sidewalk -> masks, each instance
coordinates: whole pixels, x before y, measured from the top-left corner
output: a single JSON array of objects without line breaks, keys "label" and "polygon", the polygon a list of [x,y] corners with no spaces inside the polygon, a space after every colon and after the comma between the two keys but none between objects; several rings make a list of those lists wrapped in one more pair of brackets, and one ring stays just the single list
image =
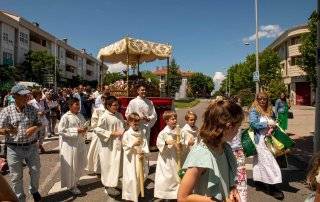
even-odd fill
[{"label": "sidewalk", "polygon": [[306,166],[312,156],[313,152],[313,136],[315,125],[315,109],[314,107],[306,106],[293,106],[291,109],[293,113],[294,117],[293,119],[289,119],[288,127],[288,131],[287,131],[290,136],[290,137],[294,139],[296,143],[295,147],[292,153],[294,157],[298,158],[304,164],[306,164],[302,166]]}]

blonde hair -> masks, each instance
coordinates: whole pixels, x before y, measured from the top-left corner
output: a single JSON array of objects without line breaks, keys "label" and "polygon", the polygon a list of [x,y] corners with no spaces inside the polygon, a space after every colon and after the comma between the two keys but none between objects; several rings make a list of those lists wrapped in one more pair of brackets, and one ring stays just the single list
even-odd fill
[{"label": "blonde hair", "polygon": [[316,176],[319,174],[320,166],[320,152],[319,152],[315,154],[310,161],[309,164],[307,171],[307,175],[306,180],[308,185],[311,190],[315,191],[317,186]]},{"label": "blonde hair", "polygon": [[167,121],[171,118],[173,118],[171,117],[177,118],[177,113],[174,111],[168,110],[164,112],[162,117],[163,117],[164,120]]},{"label": "blonde hair", "polygon": [[204,142],[208,145],[215,147],[219,145],[224,134],[224,130],[226,129],[228,122],[233,126],[238,125],[236,124],[241,123],[244,117],[243,111],[241,107],[233,101],[221,98],[223,99],[218,99],[211,101],[209,105],[204,113],[203,118],[203,123],[200,129],[200,136]]},{"label": "blonde hair", "polygon": [[[271,117],[273,114],[272,106],[271,105],[269,101],[269,97],[267,93],[264,91],[260,92],[259,92],[256,97],[250,108],[251,111],[254,108],[260,115],[267,116]],[[258,98],[262,96],[267,97],[268,101],[267,99],[267,109],[265,110],[260,106],[258,102]]]},{"label": "blonde hair", "polygon": [[138,113],[134,112],[132,113],[128,116],[128,122],[140,121],[140,115],[139,117]]},{"label": "blonde hair", "polygon": [[185,114],[185,119],[187,122],[192,115],[195,119],[197,119],[197,115],[193,112],[191,111],[187,111],[186,116]]}]

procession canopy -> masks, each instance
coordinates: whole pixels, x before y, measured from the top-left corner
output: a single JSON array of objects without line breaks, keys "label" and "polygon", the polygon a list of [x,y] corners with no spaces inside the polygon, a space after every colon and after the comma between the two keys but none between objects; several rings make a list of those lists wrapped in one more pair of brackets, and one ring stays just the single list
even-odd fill
[{"label": "procession canopy", "polygon": [[134,39],[129,37],[127,37],[116,42],[101,49],[100,50],[97,57],[103,62],[116,63],[122,62],[124,64],[129,65],[133,67],[137,65],[145,62],[149,62],[153,61],[157,59],[162,60],[171,57],[172,51],[172,46],[170,45],[152,42],[138,39]]}]

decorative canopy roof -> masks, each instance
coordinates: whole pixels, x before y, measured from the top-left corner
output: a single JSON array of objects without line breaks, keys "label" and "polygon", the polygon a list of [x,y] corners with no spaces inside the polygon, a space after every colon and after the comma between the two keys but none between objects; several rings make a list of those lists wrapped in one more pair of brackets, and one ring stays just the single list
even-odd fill
[{"label": "decorative canopy roof", "polygon": [[126,38],[120,40],[116,42],[101,49],[98,54],[97,58],[104,62],[117,63],[121,62],[124,64],[128,64],[132,66],[145,62],[149,62],[153,61],[157,59],[162,60],[171,57],[172,51],[172,46],[170,45],[157,43],[143,40],[126,37]]}]

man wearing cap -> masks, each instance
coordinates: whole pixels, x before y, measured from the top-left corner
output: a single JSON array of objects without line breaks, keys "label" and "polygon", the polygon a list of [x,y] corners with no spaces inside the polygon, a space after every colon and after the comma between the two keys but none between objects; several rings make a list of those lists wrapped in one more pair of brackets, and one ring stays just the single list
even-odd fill
[{"label": "man wearing cap", "polygon": [[41,201],[41,196],[38,191],[40,172],[40,160],[37,145],[38,138],[37,135],[37,131],[41,125],[41,123],[37,115],[37,110],[32,106],[27,104],[28,100],[28,95],[31,92],[24,86],[20,85],[16,85],[11,89],[11,93],[15,99],[15,103],[2,109],[0,113],[0,135],[5,135],[5,139],[7,147],[7,159],[11,177],[12,187],[20,202],[21,201],[25,201],[26,197],[24,193],[23,184],[23,161],[25,161],[29,169],[30,177],[30,193],[33,195],[34,201]]}]

